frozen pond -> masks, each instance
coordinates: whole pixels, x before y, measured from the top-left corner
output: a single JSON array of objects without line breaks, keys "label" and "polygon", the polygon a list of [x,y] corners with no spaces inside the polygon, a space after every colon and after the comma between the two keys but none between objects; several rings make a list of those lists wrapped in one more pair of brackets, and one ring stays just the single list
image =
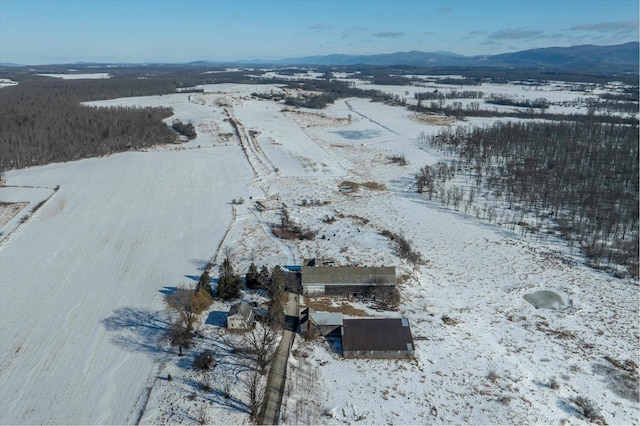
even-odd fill
[{"label": "frozen pond", "polygon": [[523,296],[524,300],[533,305],[536,309],[540,308],[545,309],[560,309],[566,306],[561,296],[556,293],[552,291],[546,290],[542,290],[533,293],[527,294]]},{"label": "frozen pond", "polygon": [[333,132],[341,136],[346,139],[354,140],[363,139],[369,139],[374,138],[380,136],[381,132],[377,130],[363,130],[357,131],[359,130],[343,130],[341,131],[337,131]]}]

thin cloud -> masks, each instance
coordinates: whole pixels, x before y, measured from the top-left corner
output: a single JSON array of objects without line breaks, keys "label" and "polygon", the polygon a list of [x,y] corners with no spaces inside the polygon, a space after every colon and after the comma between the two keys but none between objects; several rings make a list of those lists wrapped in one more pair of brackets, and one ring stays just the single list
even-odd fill
[{"label": "thin cloud", "polygon": [[439,13],[446,14],[451,13],[453,12],[453,8],[450,6],[446,6],[439,9],[438,10]]},{"label": "thin cloud", "polygon": [[630,21],[614,22],[603,22],[592,24],[583,24],[574,26],[568,29],[574,31],[585,31],[608,32],[633,31],[633,30],[637,31],[639,27],[639,20],[628,20]]},{"label": "thin cloud", "polygon": [[359,34],[363,32],[369,31],[369,29],[365,27],[355,27],[353,28],[349,28],[343,31],[341,34],[340,38],[343,39]]},{"label": "thin cloud", "polygon": [[404,36],[405,34],[401,32],[378,32],[380,33],[376,33],[372,34],[373,36],[383,38],[396,38]]},{"label": "thin cloud", "polygon": [[507,29],[503,30],[496,31],[488,35],[488,39],[505,39],[509,40],[524,39],[537,38],[543,35],[543,31],[539,30],[513,29]]},{"label": "thin cloud", "polygon": [[318,23],[310,27],[311,30],[318,31],[324,31],[329,29],[331,27],[327,25],[322,23]]}]

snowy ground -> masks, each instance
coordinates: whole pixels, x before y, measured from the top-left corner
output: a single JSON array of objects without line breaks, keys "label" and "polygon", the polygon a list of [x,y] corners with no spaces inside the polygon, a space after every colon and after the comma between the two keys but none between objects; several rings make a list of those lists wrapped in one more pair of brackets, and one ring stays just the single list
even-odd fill
[{"label": "snowy ground", "polygon": [[18,83],[12,80],[8,79],[0,79],[0,88],[13,86],[18,84]]},{"label": "snowy ground", "polygon": [[[341,264],[398,265],[402,300],[399,312],[379,312],[362,303],[354,306],[373,316],[408,316],[416,343],[415,361],[342,360],[324,340],[295,343],[283,414],[283,423],[371,424],[478,423],[585,423],[572,401],[578,395],[593,400],[609,424],[639,424],[639,403],[620,387],[620,374],[604,357],[639,364],[638,286],[587,268],[560,244],[532,240],[429,202],[414,193],[411,176],[421,167],[444,158],[418,144],[419,133],[436,133],[441,127],[416,122],[407,110],[361,99],[342,100],[322,111],[281,112],[281,104],[250,99],[250,92],[280,90],[269,86],[207,85],[207,93],[122,99],[95,103],[102,105],[165,105],[173,107],[177,118],[195,123],[199,136],[188,144],[6,173],[7,186],[60,186],[37,212],[0,243],[1,338],[0,359],[0,423],[196,423],[203,418],[216,424],[247,423],[246,362],[232,351],[239,337],[221,329],[228,304],[217,303],[202,318],[201,338],[185,358],[159,341],[166,326],[162,298],[168,287],[193,283],[208,261],[221,262],[220,246],[232,248],[237,271],[244,273],[251,261],[270,266],[298,261],[305,257],[329,257]],[[294,221],[317,231],[317,240],[301,242],[276,240],[269,231],[284,204]],[[398,259],[382,229],[406,236],[426,261],[419,268]],[[190,369],[194,355],[206,348],[214,349],[219,360],[209,392],[202,389],[203,378]],[[521,297],[536,290],[552,290],[560,294],[568,307],[561,310],[535,309]],[[341,193],[338,189],[343,180],[380,183],[380,188]],[[402,153],[410,163],[406,167],[391,162],[389,158]],[[241,147],[228,118],[240,122]],[[269,208],[260,213],[253,204],[259,199]],[[457,124],[470,125],[487,121],[471,120]],[[245,203],[230,205],[230,201],[242,197]],[[338,219],[332,223],[322,221],[328,215]]]},{"label": "snowy ground", "polygon": [[43,76],[63,79],[67,80],[84,79],[104,79],[111,78],[111,75],[108,73],[101,72],[99,73],[68,73],[70,74],[62,73],[42,73],[37,75]]}]

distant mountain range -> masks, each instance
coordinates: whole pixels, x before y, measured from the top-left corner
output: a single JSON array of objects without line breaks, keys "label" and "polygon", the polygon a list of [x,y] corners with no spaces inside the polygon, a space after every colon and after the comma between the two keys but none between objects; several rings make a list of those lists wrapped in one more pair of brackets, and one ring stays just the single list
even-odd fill
[{"label": "distant mountain range", "polygon": [[[637,41],[623,44],[606,46],[584,45],[568,47],[554,47],[535,49],[492,55],[465,56],[449,52],[429,52],[415,51],[368,55],[357,55],[335,54],[320,56],[312,56],[274,60],[216,61],[195,61],[187,63],[146,63],[142,64],[126,63],[114,64],[78,62],[70,65],[81,67],[111,66],[115,67],[144,66],[174,66],[178,65],[195,66],[258,66],[262,65],[279,66],[350,66],[359,65],[382,66],[410,66],[443,69],[454,67],[476,68],[481,67],[522,68],[556,70],[575,73],[596,74],[639,74],[639,53],[640,45]],[[21,67],[22,65],[10,63],[0,63],[0,67]],[[39,68],[44,66],[33,66]]]},{"label": "distant mountain range", "polygon": [[356,65],[360,64],[382,66],[402,65],[432,67],[450,67],[454,66],[473,67],[528,67],[549,68],[567,70],[588,70],[592,72],[605,72],[638,73],[639,61],[639,42],[630,42],[625,44],[605,46],[587,45],[567,47],[555,47],[535,49],[495,55],[464,56],[446,52],[428,52],[414,51],[372,55],[349,55],[337,54],[322,56],[313,56],[284,59],[275,63],[284,65]]}]

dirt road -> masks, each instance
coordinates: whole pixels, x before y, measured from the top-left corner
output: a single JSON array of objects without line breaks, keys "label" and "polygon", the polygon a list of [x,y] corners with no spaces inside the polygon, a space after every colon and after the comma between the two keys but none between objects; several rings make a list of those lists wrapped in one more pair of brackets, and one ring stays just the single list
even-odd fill
[{"label": "dirt road", "polygon": [[274,425],[278,423],[281,403],[286,379],[286,367],[291,347],[295,337],[295,333],[298,326],[298,295],[292,293],[288,293],[288,302],[285,308],[285,313],[286,317],[283,331],[283,335],[272,361],[264,399],[261,410],[258,417],[258,424],[269,425]]}]

